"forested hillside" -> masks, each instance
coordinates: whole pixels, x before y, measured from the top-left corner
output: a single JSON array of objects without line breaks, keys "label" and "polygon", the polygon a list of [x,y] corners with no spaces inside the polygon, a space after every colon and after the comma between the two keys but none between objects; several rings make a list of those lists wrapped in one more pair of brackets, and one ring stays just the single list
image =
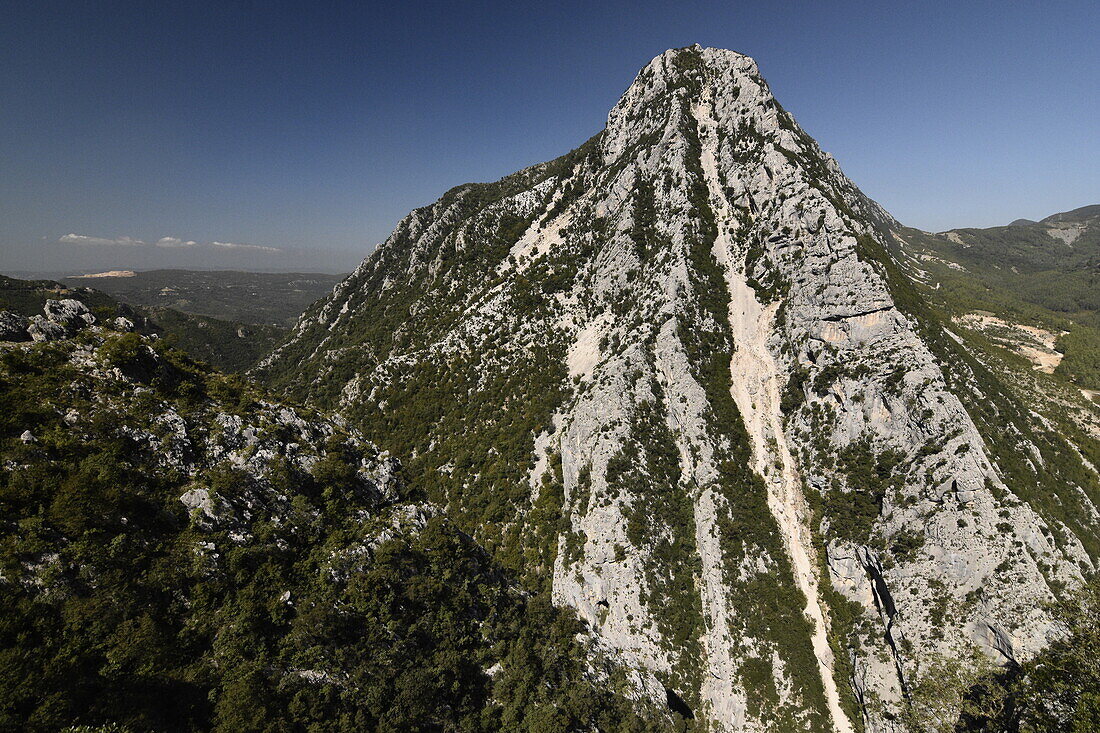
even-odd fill
[{"label": "forested hillside", "polygon": [[0,720],[0,730],[56,731],[79,725],[126,731],[365,730],[651,730],[672,726],[669,714],[622,695],[634,691],[629,670],[603,654],[573,614],[523,592],[491,557],[403,478],[401,466],[355,432],[315,412],[286,407],[245,382],[208,369],[159,341],[86,323],[77,307],[62,303],[49,311],[71,315],[66,333],[42,342],[0,342]]},{"label": "forested hillside", "polygon": [[[1100,204],[1053,215],[1038,222],[1019,220],[1008,226],[985,229],[961,229],[935,234],[907,228],[898,230],[903,252],[915,261],[918,277],[936,286],[928,295],[960,319],[976,313],[995,317],[1003,339],[1051,355],[1053,372],[1100,395]],[[1037,327],[1047,334],[1022,332],[1017,326]]]}]

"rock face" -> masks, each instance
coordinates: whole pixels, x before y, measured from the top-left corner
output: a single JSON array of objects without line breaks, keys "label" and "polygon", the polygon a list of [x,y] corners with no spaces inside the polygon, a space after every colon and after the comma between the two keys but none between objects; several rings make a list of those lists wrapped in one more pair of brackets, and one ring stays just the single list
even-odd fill
[{"label": "rock face", "polygon": [[910,689],[938,655],[965,658],[972,647],[1001,663],[1042,646],[1049,622],[1039,605],[1096,563],[1097,477],[1065,442],[1034,424],[945,331],[889,256],[886,243],[896,221],[855,187],[774,99],[751,58],[728,51],[693,47],[665,52],[646,65],[612,111],[604,131],[566,156],[490,184],[462,185],[404,218],[391,237],[327,298],[305,313],[292,337],[259,371],[295,395],[335,408],[402,459],[415,480],[531,587],[576,610],[622,658],[652,674],[649,684],[719,730],[892,730]]},{"label": "rock face", "polygon": [[7,311],[0,311],[0,341],[17,342],[30,340],[37,341],[55,341],[72,335],[84,328],[95,323],[95,317],[81,301],[71,299],[55,300],[46,300],[44,307],[44,315],[36,315],[29,318]]}]

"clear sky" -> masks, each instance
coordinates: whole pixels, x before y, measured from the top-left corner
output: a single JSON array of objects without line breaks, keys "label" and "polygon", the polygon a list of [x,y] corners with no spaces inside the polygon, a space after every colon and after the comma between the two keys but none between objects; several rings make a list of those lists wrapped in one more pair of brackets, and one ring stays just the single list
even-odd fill
[{"label": "clear sky", "polygon": [[840,163],[852,179],[905,223],[927,229],[996,225],[1100,202],[1100,2],[1042,2],[477,2],[76,2],[13,0],[0,4],[0,270],[60,270],[158,265],[348,270],[407,213],[462,181],[491,180],[569,150],[602,128],[607,112],[643,64],[665,49],[696,43],[754,55],[777,97]]}]

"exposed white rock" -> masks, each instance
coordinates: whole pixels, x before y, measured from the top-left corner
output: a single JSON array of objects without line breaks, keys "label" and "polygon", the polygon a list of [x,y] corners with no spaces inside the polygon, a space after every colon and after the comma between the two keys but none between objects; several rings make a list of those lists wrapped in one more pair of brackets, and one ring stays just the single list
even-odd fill
[{"label": "exposed white rock", "polygon": [[34,316],[29,319],[27,331],[33,341],[39,342],[54,341],[64,338],[68,335],[68,331],[64,325],[55,322],[43,316]]},{"label": "exposed white rock", "polygon": [[64,299],[60,300],[47,300],[44,305],[44,312],[49,320],[62,326],[71,331],[76,330],[95,323],[95,317],[82,302],[72,299]]},{"label": "exposed white rock", "polygon": [[208,491],[203,488],[196,488],[188,491],[181,495],[180,500],[189,511],[199,511],[208,518],[215,519],[214,502]]},{"label": "exposed white rock", "polygon": [[1054,227],[1047,229],[1047,233],[1052,237],[1059,239],[1067,245],[1072,246],[1086,229],[1086,225],[1076,225],[1078,226],[1062,227],[1063,228]]}]

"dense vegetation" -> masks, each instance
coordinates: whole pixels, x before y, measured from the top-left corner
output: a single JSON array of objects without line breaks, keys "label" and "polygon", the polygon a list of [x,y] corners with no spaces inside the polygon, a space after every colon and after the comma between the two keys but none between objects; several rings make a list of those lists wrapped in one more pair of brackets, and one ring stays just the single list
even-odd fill
[{"label": "dense vegetation", "polygon": [[[129,730],[643,730],[658,728],[663,722],[621,696],[624,672],[587,652],[576,617],[517,591],[499,565],[437,510],[416,500],[417,488],[379,478],[380,458],[372,446],[308,413],[297,417],[238,380],[220,375],[159,342],[93,330],[65,342],[0,347],[0,649],[0,730],[57,730],[72,725],[118,724]],[[209,498],[184,506],[183,495]]]},{"label": "dense vegetation", "polygon": [[156,333],[193,358],[206,362],[218,369],[228,372],[243,373],[266,355],[285,334],[285,329],[268,325],[244,325],[216,318],[185,313],[168,308],[135,308],[142,333]]},{"label": "dense vegetation", "polygon": [[1016,685],[1009,687],[1009,693],[1015,692],[1022,729],[1026,731],[1048,731],[1059,730],[1077,733],[1100,730],[1100,580],[1100,576],[1095,576],[1079,591],[1067,595],[1053,606],[1056,636],[1051,645],[1023,666]]}]

